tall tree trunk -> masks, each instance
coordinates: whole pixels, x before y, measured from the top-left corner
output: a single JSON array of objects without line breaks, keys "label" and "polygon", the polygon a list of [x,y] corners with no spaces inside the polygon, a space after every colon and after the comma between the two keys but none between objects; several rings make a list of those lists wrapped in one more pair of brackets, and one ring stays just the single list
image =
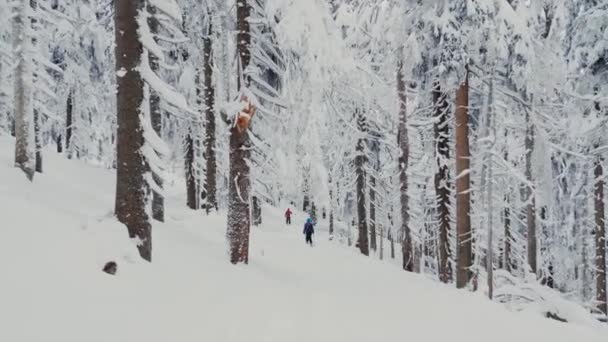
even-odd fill
[{"label": "tall tree trunk", "polygon": [[34,131],[35,151],[36,149],[35,156],[35,171],[39,173],[43,173],[43,167],[42,146],[41,135],[40,124],[41,118],[38,110],[34,108]]},{"label": "tall tree trunk", "polygon": [[598,304],[598,308],[605,316],[607,313],[608,305],[606,291],[606,250],[605,227],[605,217],[603,167],[601,158],[597,158],[595,162],[594,172],[595,178],[594,194],[595,220],[595,249],[596,289],[596,300]]},{"label": "tall tree trunk", "polygon": [[534,127],[531,121],[529,110],[526,110],[525,117],[526,126],[525,147],[525,173],[528,184],[526,187],[526,214],[527,236],[527,259],[531,272],[535,274],[537,273],[537,249],[536,226],[536,217],[535,198],[531,184],[533,183],[532,172],[532,155],[534,148]]},{"label": "tall tree trunk", "polygon": [[30,41],[31,29],[28,14],[30,11],[28,2],[22,1],[16,4],[15,8],[16,12],[13,17],[13,35],[14,39],[13,44],[16,60],[15,75],[14,79],[15,135],[16,139],[15,146],[15,166],[21,169],[29,180],[32,181],[35,173],[35,165],[34,116],[33,93],[32,85],[33,81],[33,68],[30,54],[31,46],[31,39]]},{"label": "tall tree trunk", "polygon": [[[162,138],[162,118],[160,97],[158,93],[151,88],[149,98],[151,123],[154,130],[158,136]],[[152,217],[159,222],[164,222],[164,195],[152,190]],[[159,27],[159,23],[156,17],[157,11],[155,6],[148,6],[148,10],[150,15],[148,19],[148,24],[153,35],[158,33]],[[149,62],[151,70],[156,73],[159,69],[159,58],[152,53],[149,53]],[[153,180],[159,188],[163,189],[163,180],[161,176],[153,172],[152,173]]]},{"label": "tall tree trunk", "polygon": [[210,21],[207,33],[203,38],[203,45],[204,65],[203,70],[204,76],[203,91],[205,114],[205,132],[206,136],[205,145],[205,159],[206,163],[205,188],[207,196],[207,213],[212,208],[218,209],[217,198],[217,165],[215,148],[216,144],[215,100],[215,89],[213,83],[213,54],[211,37],[213,33],[212,25]]},{"label": "tall tree trunk", "polygon": [[68,159],[71,159],[73,155],[72,137],[73,135],[73,92],[70,90],[68,94],[66,106],[66,134],[65,147],[67,154]]},{"label": "tall tree trunk", "polygon": [[449,172],[447,163],[449,159],[449,136],[448,113],[448,104],[446,100],[446,95],[441,89],[439,82],[435,81],[432,92],[435,109],[435,120],[434,129],[436,144],[436,154],[437,170],[434,180],[439,227],[439,263],[438,268],[440,281],[447,283],[451,282],[452,278],[452,272],[451,265],[449,261],[450,257],[449,237],[450,225],[450,185]]},{"label": "tall tree trunk", "polygon": [[198,202],[199,204],[199,192],[197,186],[197,180],[195,162],[195,150],[194,139],[192,135],[192,131],[190,129],[185,138],[185,158],[186,178],[187,200],[187,205],[190,209],[195,210],[199,209]]},{"label": "tall tree trunk", "polygon": [[486,258],[487,282],[489,299],[493,299],[494,285],[493,281],[494,261],[493,236],[494,232],[493,223],[493,215],[494,211],[493,202],[493,159],[491,150],[494,146],[491,140],[494,131],[493,122],[493,103],[494,81],[492,77],[490,81],[488,99],[488,104],[486,112],[487,116],[486,124],[487,126],[486,136],[489,146],[488,146],[486,167],[487,171],[486,175],[487,199],[487,214],[488,230]]},{"label": "tall tree trunk", "polygon": [[511,272],[512,269],[511,264],[511,242],[512,238],[511,231],[511,214],[509,204],[510,206],[510,200],[508,195],[505,195],[505,200],[506,206],[504,209],[504,240],[503,261],[502,259],[503,266],[506,271]]},{"label": "tall tree trunk", "polygon": [[146,186],[144,177],[147,167],[142,151],[144,143],[143,129],[140,121],[142,104],[144,100],[144,82],[138,70],[142,57],[143,47],[138,37],[138,31],[139,27],[137,17],[144,8],[143,0],[115,0],[115,11],[116,71],[125,71],[124,76],[116,78],[118,87],[117,98],[118,127],[117,132],[117,178],[115,208],[115,212],[119,221],[127,226],[131,238],[137,238],[139,252],[142,258],[151,262],[152,252],[151,227],[146,209]]},{"label": "tall tree trunk", "polygon": [[[39,173],[43,173],[42,143],[41,134],[41,118],[38,110],[34,105],[34,132],[35,154],[35,171]],[[30,19],[31,28],[31,32],[34,32],[38,20],[36,16],[32,16]],[[30,6],[32,11],[36,12],[38,4],[37,5],[37,0],[29,0]],[[38,43],[34,33],[31,38],[33,50],[35,50]],[[37,76],[35,70],[33,74],[35,80]]]},{"label": "tall tree trunk", "polygon": [[[232,125],[230,132],[230,150],[229,154],[230,166],[228,216],[228,225],[227,234],[230,245],[230,260],[233,264],[242,263],[248,264],[249,249],[250,213],[249,197],[250,193],[250,169],[247,161],[250,160],[250,150],[251,144],[247,125],[243,130],[237,125]],[[250,62],[250,31],[249,20],[251,8],[246,0],[237,0],[236,4],[237,18],[237,51],[239,63],[239,72],[238,83],[239,91],[249,85],[249,77],[244,73]]]},{"label": "tall tree trunk", "polygon": [[[358,247],[363,255],[369,255],[369,246],[367,220],[366,205],[365,182],[366,184],[365,165],[366,160],[364,147],[365,143],[364,138],[359,138],[356,147],[357,155],[355,159],[356,173],[356,193],[358,222]],[[357,110],[355,115],[357,120],[358,129],[361,134],[367,132],[367,129],[364,114],[362,110]]]},{"label": "tall tree trunk", "polygon": [[329,198],[329,203],[330,201],[329,208],[329,237],[331,241],[333,239],[334,231],[334,223],[333,208],[334,202],[333,195],[332,180],[331,173],[328,177]]},{"label": "tall tree trunk", "polygon": [[414,270],[414,256],[411,235],[409,225],[409,206],[408,183],[408,177],[407,172],[409,160],[409,145],[407,129],[407,114],[406,105],[407,101],[406,86],[403,71],[403,66],[401,60],[398,65],[397,76],[397,88],[399,104],[398,123],[398,143],[400,155],[399,156],[399,177],[400,205],[402,244],[402,253],[403,259],[402,265],[403,269],[410,272]]},{"label": "tall tree trunk", "polygon": [[374,176],[370,174],[369,181],[370,185],[369,194],[369,199],[370,213],[369,211],[370,219],[369,225],[370,239],[370,246],[371,250],[376,251],[377,249],[376,224],[376,194],[375,190],[376,184],[376,180]]},{"label": "tall tree trunk", "polygon": [[380,225],[379,228],[380,241],[379,244],[379,259],[382,260],[383,260],[384,256],[384,229],[382,225]]},{"label": "tall tree trunk", "polygon": [[457,288],[465,288],[471,279],[472,253],[472,240],[470,217],[470,160],[468,116],[469,97],[468,68],[467,70],[464,82],[460,84],[456,96],[456,125],[455,129],[456,149],[456,173],[457,171],[456,186],[457,197],[456,210],[457,246],[457,271],[456,278]]}]

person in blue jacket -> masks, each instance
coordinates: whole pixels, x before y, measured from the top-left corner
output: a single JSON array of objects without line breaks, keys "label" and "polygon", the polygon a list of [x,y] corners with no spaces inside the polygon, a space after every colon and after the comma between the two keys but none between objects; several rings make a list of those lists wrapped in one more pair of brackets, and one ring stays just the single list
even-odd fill
[{"label": "person in blue jacket", "polygon": [[314,233],[314,224],[312,219],[310,218],[308,218],[304,226],[303,234],[304,233],[306,237],[306,243],[310,244],[312,247],[313,242],[312,241],[312,236]]}]

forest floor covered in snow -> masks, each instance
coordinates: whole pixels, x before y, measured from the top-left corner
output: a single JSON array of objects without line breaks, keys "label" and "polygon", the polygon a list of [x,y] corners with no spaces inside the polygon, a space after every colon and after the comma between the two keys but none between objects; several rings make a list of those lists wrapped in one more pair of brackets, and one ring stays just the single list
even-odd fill
[{"label": "forest floor covered in snow", "polygon": [[[252,228],[250,265],[234,266],[229,263],[225,238],[225,214],[208,214],[186,210],[184,195],[179,190],[170,191],[167,200],[167,222],[153,226],[153,264],[140,261],[134,244],[127,238],[127,230],[113,219],[114,172],[68,160],[51,152],[45,153],[45,174],[37,174],[33,184],[13,165],[13,139],[0,136],[0,341],[20,342],[25,341],[99,342],[262,341],[350,341],[504,341],[605,341],[608,335],[604,328],[562,323],[542,318],[535,314],[510,312],[502,305],[488,301],[482,294],[460,291],[417,275],[404,272],[393,264],[362,256],[354,249],[329,240],[322,221],[313,248],[305,245],[302,231],[303,213],[296,212],[293,226],[283,225],[282,210],[264,207],[262,226]],[[100,270],[109,260],[118,262],[118,273],[113,277]]]}]

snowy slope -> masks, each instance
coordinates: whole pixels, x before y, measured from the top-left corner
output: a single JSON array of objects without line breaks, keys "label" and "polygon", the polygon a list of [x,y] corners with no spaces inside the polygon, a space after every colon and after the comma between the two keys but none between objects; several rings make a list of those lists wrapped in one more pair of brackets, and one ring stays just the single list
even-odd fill
[{"label": "snowy slope", "polygon": [[[14,342],[29,341],[93,342],[268,341],[447,341],[602,341],[608,337],[607,331],[542,319],[532,314],[512,313],[476,294],[456,290],[412,274],[403,273],[393,265],[361,256],[354,250],[329,241],[324,233],[318,234],[314,249],[306,246],[301,235],[302,214],[296,214],[294,226],[284,227],[280,210],[264,207],[264,222],[261,228],[253,228],[250,266],[233,266],[227,263],[224,216],[187,211],[181,194],[168,199],[167,224],[154,224],[153,264],[141,262],[123,227],[112,219],[114,173],[47,153],[45,175],[37,175],[34,184],[29,184],[21,173],[12,167],[12,140],[0,136],[0,270],[0,341]],[[119,263],[118,276],[110,276],[100,271],[104,263],[113,259]]]}]

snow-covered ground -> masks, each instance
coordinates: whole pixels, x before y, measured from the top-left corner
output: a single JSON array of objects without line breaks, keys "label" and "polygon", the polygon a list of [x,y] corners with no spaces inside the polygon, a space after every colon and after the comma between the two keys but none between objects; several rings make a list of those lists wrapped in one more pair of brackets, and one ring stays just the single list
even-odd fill
[{"label": "snow-covered ground", "polygon": [[[141,262],[124,228],[112,218],[114,173],[49,153],[45,155],[45,174],[37,175],[33,185],[12,165],[13,140],[0,136],[0,341],[115,342],[248,341],[314,342],[331,341],[505,341],[606,341],[608,334],[602,327],[593,328],[543,319],[531,313],[513,313],[477,294],[459,291],[416,275],[402,272],[394,264],[360,256],[355,249],[329,241],[325,232],[317,233],[315,247],[306,246],[301,233],[302,213],[296,213],[292,227],[282,223],[282,210],[265,207],[262,227],[253,227],[249,266],[234,266],[228,263],[224,215],[207,215],[185,209],[184,196],[176,194],[167,199],[167,223],[154,225],[153,264]],[[118,275],[110,276],[100,270],[109,259],[118,262]]]}]

